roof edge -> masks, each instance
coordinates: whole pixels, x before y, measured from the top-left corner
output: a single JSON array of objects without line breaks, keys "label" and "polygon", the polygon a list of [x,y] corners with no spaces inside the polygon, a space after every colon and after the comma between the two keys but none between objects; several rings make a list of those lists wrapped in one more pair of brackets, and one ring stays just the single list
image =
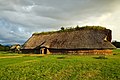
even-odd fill
[{"label": "roof edge", "polygon": [[54,31],[42,32],[38,32],[31,34],[34,35],[40,35],[43,34],[41,35],[46,34],[50,34],[57,33],[66,32],[70,32],[82,30],[111,30],[104,27],[98,26],[87,26],[79,27],[77,26],[74,28],[69,27],[71,28],[67,28],[63,30]]}]

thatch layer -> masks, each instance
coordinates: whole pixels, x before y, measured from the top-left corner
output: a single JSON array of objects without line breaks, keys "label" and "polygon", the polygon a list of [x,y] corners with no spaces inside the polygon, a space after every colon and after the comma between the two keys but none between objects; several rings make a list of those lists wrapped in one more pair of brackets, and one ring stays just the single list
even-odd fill
[{"label": "thatch layer", "polygon": [[38,47],[43,47],[43,46],[48,48],[59,49],[111,49],[116,48],[111,44],[110,40],[111,42],[111,30],[107,29],[103,30],[96,30],[88,29],[84,30],[86,29],[81,30],[83,29],[74,31],[67,32],[63,32],[48,34],[33,34],[31,38],[24,44],[23,49],[34,49]]}]

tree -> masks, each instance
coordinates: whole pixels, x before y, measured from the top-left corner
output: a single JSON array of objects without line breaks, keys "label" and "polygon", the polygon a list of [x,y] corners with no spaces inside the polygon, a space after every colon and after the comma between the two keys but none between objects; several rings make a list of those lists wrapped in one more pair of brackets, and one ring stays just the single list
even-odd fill
[{"label": "tree", "polygon": [[75,30],[79,30],[81,28],[77,25],[75,28]]},{"label": "tree", "polygon": [[64,31],[64,27],[61,27],[61,31]]},{"label": "tree", "polygon": [[115,47],[120,48],[120,42],[114,41],[112,43]]},{"label": "tree", "polygon": [[0,51],[9,51],[10,47],[9,46],[5,46],[0,44]]}]

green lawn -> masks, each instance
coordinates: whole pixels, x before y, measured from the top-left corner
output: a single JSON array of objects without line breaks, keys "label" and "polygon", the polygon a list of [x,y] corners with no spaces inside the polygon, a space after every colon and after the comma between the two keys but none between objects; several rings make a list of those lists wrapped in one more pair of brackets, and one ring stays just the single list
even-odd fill
[{"label": "green lawn", "polygon": [[120,80],[120,50],[115,50],[113,51],[114,55],[108,56],[107,55],[105,59],[98,59],[98,56],[86,56],[68,55],[42,55],[36,56],[38,55],[32,56],[21,54],[13,54],[5,52],[0,52],[0,80]]}]

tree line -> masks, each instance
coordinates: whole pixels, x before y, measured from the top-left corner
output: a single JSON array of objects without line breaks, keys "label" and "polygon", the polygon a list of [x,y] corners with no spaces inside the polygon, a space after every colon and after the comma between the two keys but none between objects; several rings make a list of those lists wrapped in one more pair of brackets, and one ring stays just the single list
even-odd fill
[{"label": "tree line", "polygon": [[120,48],[120,42],[116,41],[113,41],[112,43],[116,48]]},{"label": "tree line", "polygon": [[9,51],[10,50],[10,46],[5,46],[1,44],[0,45],[0,51]]}]

